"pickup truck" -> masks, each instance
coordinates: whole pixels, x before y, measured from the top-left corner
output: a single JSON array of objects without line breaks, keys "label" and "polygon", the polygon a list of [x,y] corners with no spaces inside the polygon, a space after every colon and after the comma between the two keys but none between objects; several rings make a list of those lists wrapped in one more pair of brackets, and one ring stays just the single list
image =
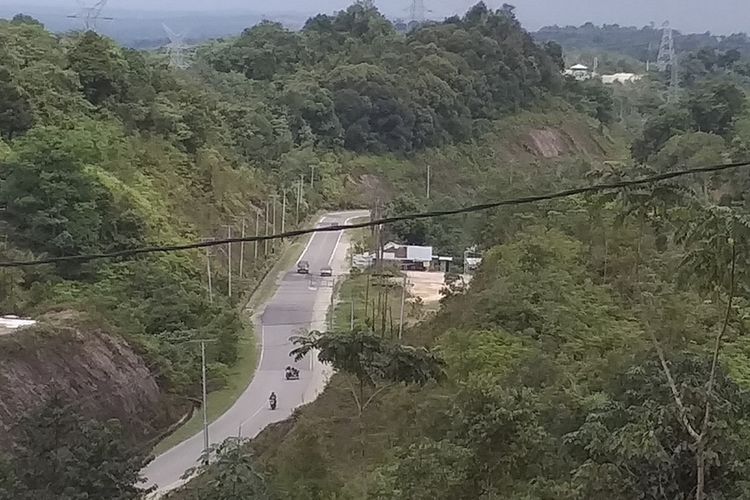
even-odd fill
[{"label": "pickup truck", "polygon": [[302,260],[304,261],[299,261],[297,265],[297,273],[300,274],[309,274],[309,269],[310,267],[309,262]]}]

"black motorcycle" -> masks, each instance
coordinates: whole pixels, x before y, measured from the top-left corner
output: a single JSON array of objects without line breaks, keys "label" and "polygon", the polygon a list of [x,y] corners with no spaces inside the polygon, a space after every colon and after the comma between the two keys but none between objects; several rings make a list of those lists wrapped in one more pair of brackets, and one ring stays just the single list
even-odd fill
[{"label": "black motorcycle", "polygon": [[275,410],[277,406],[277,398],[275,394],[276,393],[271,393],[271,395],[269,398],[270,409],[273,410]]}]

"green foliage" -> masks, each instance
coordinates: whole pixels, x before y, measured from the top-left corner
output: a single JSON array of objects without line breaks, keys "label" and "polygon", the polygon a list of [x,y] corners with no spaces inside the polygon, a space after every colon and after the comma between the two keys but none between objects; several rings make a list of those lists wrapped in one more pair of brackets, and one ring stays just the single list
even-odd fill
[{"label": "green foliage", "polygon": [[246,448],[247,440],[239,438],[229,438],[212,450],[216,455],[217,459],[206,476],[201,478],[201,483],[194,482],[181,492],[185,500],[203,500],[209,498],[216,500],[235,500],[239,498],[244,498],[256,500],[267,500],[271,498],[266,483],[264,475],[259,471],[255,460],[251,452]]},{"label": "green foliage", "polygon": [[599,81],[595,79],[584,81],[578,81],[572,78],[566,78],[564,88],[570,101],[575,105],[578,110],[595,118],[602,124],[608,124],[612,122],[614,118],[614,103],[611,90],[604,85]]},{"label": "green foliage", "polygon": [[693,129],[691,114],[685,109],[672,106],[663,106],[656,115],[648,119],[644,125],[642,135],[634,141],[631,150],[634,159],[642,163],[646,161],[662,147],[672,136],[689,131]]},{"label": "green foliage", "polygon": [[688,98],[686,105],[699,131],[711,133],[724,136],[731,131],[735,118],[741,113],[745,104],[745,93],[735,85],[731,83],[720,82],[701,86],[692,91]]},{"label": "green foliage", "polygon": [[[585,458],[574,474],[573,486],[582,498],[606,496],[612,498],[690,498],[695,485],[694,446],[690,437],[675,416],[671,392],[658,364],[652,361],[636,365],[612,381],[609,398],[590,408],[585,421],[579,429],[567,435],[564,440]],[[721,372],[716,392],[712,396],[716,414],[711,425],[708,455],[710,459],[706,481],[708,488],[722,498],[742,498],[750,494],[749,485],[743,476],[750,456],[744,422],[750,399]],[[672,372],[682,383],[682,397],[690,415],[697,420],[703,416],[706,394],[703,385],[710,367],[704,360],[685,358],[672,361]]]},{"label": "green foliage", "polygon": [[341,333],[327,333],[313,332],[309,335],[293,337],[292,341],[297,346],[290,354],[298,361],[311,352],[316,352],[320,361],[331,365],[338,370],[354,376],[363,384],[373,386],[385,382],[423,385],[432,380],[439,380],[443,377],[442,362],[436,355],[423,348],[416,348],[409,346],[388,344],[382,337],[363,331]]},{"label": "green foliage", "polygon": [[32,124],[32,120],[31,106],[28,98],[24,91],[12,80],[10,72],[7,68],[0,66],[0,138],[10,140],[29,129]]},{"label": "green foliage", "polygon": [[394,462],[376,471],[374,491],[369,498],[382,500],[408,498],[417,500],[440,499],[454,499],[469,498],[466,486],[468,480],[471,455],[470,451],[449,441],[435,441],[425,439],[396,451]]},{"label": "green foliage", "polygon": [[5,206],[4,218],[16,227],[19,237],[27,247],[57,255],[96,252],[135,246],[143,240],[144,222],[132,208],[118,203],[96,177],[92,168],[98,157],[96,139],[84,130],[64,130],[50,127],[36,129],[15,145],[16,155],[2,164],[3,183],[0,189],[0,200]]},{"label": "green foliage", "polygon": [[143,491],[139,486],[141,469],[148,463],[148,452],[134,446],[127,438],[117,421],[100,422],[85,419],[76,413],[74,405],[55,397],[21,420],[19,431],[23,437],[9,450],[0,455],[0,498],[24,500],[43,498],[54,498],[64,500],[83,500],[91,498],[106,498],[116,500],[134,500],[142,497]]},{"label": "green foliage", "polygon": [[470,138],[473,120],[498,117],[533,105],[546,95],[559,90],[561,52],[552,45],[541,48],[521,28],[511,8],[494,11],[479,3],[463,18],[422,26],[404,36],[397,33],[392,25],[370,4],[357,3],[333,16],[320,15],[310,19],[300,33],[293,33],[274,23],[262,23],[246,31],[238,38],[203,53],[204,60],[217,71],[241,73],[258,85],[275,79],[281,83],[281,91],[273,95],[273,101],[283,109],[296,143],[341,144],[351,151],[390,152],[402,153]]},{"label": "green foliage", "polygon": [[29,15],[21,13],[17,13],[11,20],[11,24],[22,24],[37,25],[43,28],[43,24],[33,17]]},{"label": "green foliage", "polygon": [[87,31],[76,40],[67,55],[71,69],[76,72],[81,83],[86,98],[94,105],[101,105],[110,99],[119,97],[125,90],[128,66],[120,51],[111,40],[106,39],[91,31]]}]

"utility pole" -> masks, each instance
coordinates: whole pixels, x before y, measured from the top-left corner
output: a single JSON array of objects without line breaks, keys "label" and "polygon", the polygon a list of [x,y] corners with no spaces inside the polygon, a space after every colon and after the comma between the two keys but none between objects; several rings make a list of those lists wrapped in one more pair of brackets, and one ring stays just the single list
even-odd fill
[{"label": "utility pole", "polygon": [[203,421],[203,435],[204,439],[203,460],[204,465],[208,465],[209,461],[209,435],[208,428],[207,405],[207,390],[206,367],[206,361],[205,344],[211,342],[217,341],[213,339],[197,339],[189,342],[195,342],[200,343],[201,347],[202,379],[202,399]]},{"label": "utility pole", "polygon": [[304,176],[305,175],[301,174],[297,191],[296,214],[296,219],[295,221],[297,225],[299,224],[300,220],[299,221],[302,192],[304,181]]},{"label": "utility pole", "polygon": [[213,305],[212,282],[212,274],[210,260],[210,248],[206,247],[205,251],[206,255],[207,280],[208,291],[209,303]]},{"label": "utility pole", "polygon": [[333,280],[331,296],[330,304],[329,317],[329,326],[328,331],[333,333],[334,327],[334,317],[335,295],[336,289],[335,285],[336,281],[334,276]]},{"label": "utility pole", "polygon": [[285,224],[286,204],[287,202],[286,189],[282,189],[282,204],[281,225],[281,233],[285,233]]},{"label": "utility pole", "polygon": [[[271,194],[272,201],[272,230],[271,234],[276,234],[276,214],[277,200],[279,196],[278,194]],[[272,251],[274,251],[276,240],[273,240],[272,245]]]},{"label": "utility pole", "polygon": [[[265,218],[265,235],[268,236],[269,234],[269,221],[270,201],[266,199]],[[267,238],[264,242],[264,258],[268,253],[268,244],[269,240]]]},{"label": "utility pole", "polygon": [[431,168],[429,164],[427,166],[426,193],[426,197],[429,201],[430,197],[430,192],[431,172]]},{"label": "utility pole", "polygon": [[313,190],[314,186],[314,179],[315,165],[310,165],[311,170],[310,187],[311,191]]},{"label": "utility pole", "polygon": [[407,281],[407,276],[405,273],[404,276],[402,285],[402,289],[400,311],[399,325],[398,336],[399,340],[401,340],[403,331],[404,315],[405,297],[406,293]]},{"label": "utility pole", "polygon": [[367,273],[366,289],[365,293],[364,312],[364,316],[366,320],[368,317],[369,297],[371,278],[371,274]]},{"label": "utility pole", "polygon": [[[245,242],[242,240],[240,249],[239,270],[239,276],[241,280],[244,276],[244,258]],[[245,236],[246,224],[246,220],[244,216],[241,223],[241,237],[244,241]]]},{"label": "utility pole", "polygon": [[[232,298],[232,244],[228,242],[227,245],[228,267],[228,297]],[[231,225],[226,225],[227,229],[227,239],[231,239]]]},{"label": "utility pole", "polygon": [[350,313],[350,331],[353,332],[354,328],[354,321],[355,317],[354,308],[354,293],[352,289],[350,305],[351,306]]},{"label": "utility pole", "polygon": [[[256,208],[255,238],[259,237],[260,215],[260,210]],[[257,238],[254,242],[254,265],[258,266],[257,265],[258,249],[258,243]]]}]

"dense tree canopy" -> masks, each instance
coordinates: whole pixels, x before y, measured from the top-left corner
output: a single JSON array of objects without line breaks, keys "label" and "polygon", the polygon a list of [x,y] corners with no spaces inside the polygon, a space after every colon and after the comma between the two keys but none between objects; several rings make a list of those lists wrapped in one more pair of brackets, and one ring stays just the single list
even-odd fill
[{"label": "dense tree canopy", "polygon": [[511,7],[492,12],[482,3],[476,5],[462,19],[453,18],[442,23],[425,25],[403,36],[377,10],[365,3],[357,3],[333,16],[320,15],[310,19],[300,32],[291,32],[274,23],[263,23],[245,31],[239,38],[206,52],[206,59],[217,71],[242,73],[249,79],[260,82],[285,81],[278,103],[285,107],[296,142],[304,142],[307,129],[319,140],[342,144],[352,151],[405,152],[469,138],[473,119],[496,118],[529,106],[560,87],[559,69],[561,54],[553,45],[539,48],[521,28]]},{"label": "dense tree canopy", "polygon": [[7,499],[29,500],[43,498],[54,498],[62,500],[82,500],[92,498],[106,498],[116,500],[133,500],[141,498],[143,492],[138,486],[141,468],[147,463],[148,451],[140,449],[126,437],[117,421],[101,422],[84,419],[76,413],[75,404],[54,398],[38,410],[25,417],[19,425],[23,438],[9,450],[0,451],[0,498]]}]

